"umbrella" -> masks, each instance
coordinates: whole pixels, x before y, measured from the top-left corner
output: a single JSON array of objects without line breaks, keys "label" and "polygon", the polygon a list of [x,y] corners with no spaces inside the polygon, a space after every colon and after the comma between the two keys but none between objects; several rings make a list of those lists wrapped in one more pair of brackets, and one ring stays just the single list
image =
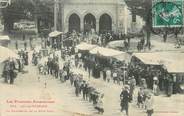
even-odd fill
[{"label": "umbrella", "polygon": [[54,31],[50,33],[49,32],[49,37],[56,37],[62,34],[63,33],[58,31]]}]

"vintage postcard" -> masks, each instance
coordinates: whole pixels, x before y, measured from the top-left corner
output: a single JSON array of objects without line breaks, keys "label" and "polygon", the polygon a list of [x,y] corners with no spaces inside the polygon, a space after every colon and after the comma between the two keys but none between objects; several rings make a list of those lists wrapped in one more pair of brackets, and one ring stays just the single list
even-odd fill
[{"label": "vintage postcard", "polygon": [[0,116],[184,116],[184,16],[184,0],[0,0]]}]

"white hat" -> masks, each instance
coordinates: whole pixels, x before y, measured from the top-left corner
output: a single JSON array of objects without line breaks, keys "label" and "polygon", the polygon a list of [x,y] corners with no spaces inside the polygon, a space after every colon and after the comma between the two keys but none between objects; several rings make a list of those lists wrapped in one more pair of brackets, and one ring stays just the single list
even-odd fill
[{"label": "white hat", "polygon": [[158,77],[154,77],[153,80],[158,80]]}]

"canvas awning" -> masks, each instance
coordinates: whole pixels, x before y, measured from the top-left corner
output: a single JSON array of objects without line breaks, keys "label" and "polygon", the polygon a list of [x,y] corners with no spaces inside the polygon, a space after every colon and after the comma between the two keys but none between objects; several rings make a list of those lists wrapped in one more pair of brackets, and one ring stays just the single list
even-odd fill
[{"label": "canvas awning", "polygon": [[96,45],[95,45],[84,43],[82,43],[78,45],[75,47],[79,50],[91,50],[96,47],[98,46]]},{"label": "canvas awning", "polygon": [[131,55],[127,53],[123,52],[125,53],[120,53],[122,54],[118,55],[112,57],[120,61],[126,61],[124,62],[129,63],[131,59]]},{"label": "canvas awning", "polygon": [[141,60],[143,63],[153,65],[163,65],[169,73],[184,73],[184,53],[176,52],[159,52],[155,53],[136,53],[132,55],[134,56]]},{"label": "canvas awning", "polygon": [[62,34],[64,32],[54,31],[50,33],[49,32],[49,37],[56,37]]},{"label": "canvas awning", "polygon": [[120,51],[115,50],[107,48],[101,47],[97,47],[93,49],[89,52],[92,54],[99,54],[106,57],[110,57],[122,54],[122,52]]},{"label": "canvas awning", "polygon": [[[175,52],[177,53],[164,53],[161,55],[162,61],[164,61],[166,62],[163,62],[163,63],[165,67],[169,73],[184,73],[184,53],[179,53]],[[163,59],[166,59],[166,61],[165,60]]]},{"label": "canvas awning", "polygon": [[0,36],[0,41],[4,40],[9,41],[10,41],[10,40],[9,36],[5,35],[4,36]]},{"label": "canvas awning", "polygon": [[176,62],[178,63],[174,62],[170,64],[164,64],[165,67],[169,73],[184,73],[184,62]]},{"label": "canvas awning", "polygon": [[18,59],[19,58],[18,54],[17,54],[11,50],[5,47],[1,46],[0,47],[0,62],[3,62],[9,58],[17,58]]},{"label": "canvas awning", "polygon": [[152,53],[134,53],[133,56],[137,58],[143,62],[144,64],[155,65],[160,65],[159,60],[159,56],[156,55],[158,54]]}]

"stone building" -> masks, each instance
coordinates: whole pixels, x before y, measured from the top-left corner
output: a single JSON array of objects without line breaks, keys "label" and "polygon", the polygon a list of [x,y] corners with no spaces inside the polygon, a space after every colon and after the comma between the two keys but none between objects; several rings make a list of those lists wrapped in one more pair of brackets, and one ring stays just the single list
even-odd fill
[{"label": "stone building", "polygon": [[61,27],[60,31],[66,32],[70,31],[75,30],[79,32],[84,31],[90,31],[88,30],[93,29],[97,32],[99,32],[101,33],[105,31],[109,31],[117,33],[118,32],[122,32],[124,29],[125,24],[123,23],[129,23],[124,21],[125,17],[124,14],[125,14],[124,10],[125,4],[123,1],[124,0],[59,0],[59,11],[60,15],[57,16],[62,17],[60,21]]}]

